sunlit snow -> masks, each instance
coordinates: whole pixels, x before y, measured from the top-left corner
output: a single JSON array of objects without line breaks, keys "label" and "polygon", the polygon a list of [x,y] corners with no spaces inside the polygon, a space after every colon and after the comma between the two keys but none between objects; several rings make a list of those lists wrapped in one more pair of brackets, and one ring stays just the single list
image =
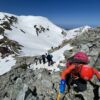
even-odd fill
[{"label": "sunlit snow", "polygon": [[11,55],[10,56],[3,58],[5,59],[0,58],[0,75],[1,75],[11,70],[11,67],[15,65],[16,61]]}]

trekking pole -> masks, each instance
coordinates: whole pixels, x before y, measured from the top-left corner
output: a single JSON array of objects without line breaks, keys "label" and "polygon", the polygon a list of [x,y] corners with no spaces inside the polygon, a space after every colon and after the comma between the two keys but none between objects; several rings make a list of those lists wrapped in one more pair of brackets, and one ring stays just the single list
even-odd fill
[{"label": "trekking pole", "polygon": [[60,91],[59,93],[58,91],[56,100],[60,100]]}]

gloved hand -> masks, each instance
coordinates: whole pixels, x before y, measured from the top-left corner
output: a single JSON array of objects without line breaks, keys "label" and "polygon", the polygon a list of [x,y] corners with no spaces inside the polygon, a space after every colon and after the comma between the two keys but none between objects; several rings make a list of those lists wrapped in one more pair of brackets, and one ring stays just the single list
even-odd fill
[{"label": "gloved hand", "polygon": [[64,80],[60,80],[60,86],[59,87],[60,93],[64,93],[66,84],[66,81]]}]

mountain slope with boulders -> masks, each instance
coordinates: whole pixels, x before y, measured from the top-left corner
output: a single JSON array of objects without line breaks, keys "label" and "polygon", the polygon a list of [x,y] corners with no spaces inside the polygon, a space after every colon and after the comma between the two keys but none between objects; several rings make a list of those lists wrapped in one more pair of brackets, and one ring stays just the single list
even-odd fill
[{"label": "mountain slope with boulders", "polygon": [[71,42],[70,42],[73,47],[74,47],[73,52],[82,51],[86,52],[90,57],[90,65],[95,66],[93,65],[98,66],[100,65],[99,60],[98,62],[96,61],[100,59],[99,57],[100,55],[100,28],[96,28],[94,29],[89,29],[86,33],[85,31],[82,35],[75,37],[77,38],[72,39]]},{"label": "mountain slope with boulders", "polygon": [[[3,74],[0,78],[0,98],[2,100],[56,100],[58,92],[59,92],[59,85],[60,77],[59,72],[50,72],[49,70],[45,69],[40,69],[34,70],[30,69],[28,65],[26,64],[22,64],[13,69],[9,72],[4,75]],[[98,60],[94,61],[96,63],[95,66],[98,64],[99,64],[100,58],[98,54],[99,54],[99,45],[100,44],[96,43],[100,41],[94,41],[96,40],[100,37],[99,36],[100,29],[96,28],[96,29],[89,30],[88,33],[84,33],[78,37],[74,39],[71,39],[70,42],[73,46],[74,48],[71,50],[66,51],[64,52],[65,58],[66,58],[72,54],[73,52],[77,52],[79,49],[86,52],[92,57]],[[99,90],[100,83],[96,77],[95,77],[90,81],[92,82],[88,82],[88,86],[86,91],[81,93],[74,93],[73,89],[70,90],[70,92],[65,92],[63,100],[99,100],[100,93]],[[91,52],[90,51],[88,52],[89,49],[81,47],[84,46],[85,44],[85,46],[89,45],[90,42],[91,44]],[[90,37],[90,41],[89,39],[84,38],[80,38],[85,34],[87,34],[91,36]],[[91,38],[93,41],[93,43],[97,45],[97,47],[93,46],[92,47]],[[64,68],[60,66],[57,66],[61,69],[63,69]],[[92,32],[94,35],[90,35]],[[93,36],[96,35],[96,38]],[[94,53],[91,53],[92,51]],[[96,53],[95,51],[96,49]],[[95,53],[95,57],[94,55]],[[91,62],[90,64],[92,64]]]},{"label": "mountain slope with boulders", "polygon": [[[53,24],[47,19],[43,17],[37,16],[39,17],[31,16],[18,16],[10,14],[4,13],[0,13],[0,51],[1,55],[0,60],[0,100],[56,100],[59,92],[60,71],[65,68],[65,63],[67,58],[71,56],[74,53],[79,51],[83,51],[87,53],[90,57],[90,65],[99,69],[100,71],[100,27],[94,28],[94,29],[88,26],[81,27],[76,29],[69,30],[65,30],[58,27]],[[99,88],[100,84],[100,83],[96,77],[94,76],[90,83],[88,81],[88,86],[86,91],[81,93],[75,93],[72,88],[69,92],[65,91],[63,95],[63,100],[99,100],[100,96]],[[33,58],[41,56],[44,53],[48,51],[49,50],[50,51],[53,56],[53,57],[56,61],[54,65],[52,66],[47,66],[47,64],[40,64],[36,65]],[[49,70],[49,69],[53,67],[53,70]],[[35,66],[36,68],[37,69],[33,70]],[[50,50],[51,48],[52,46],[52,50]]]},{"label": "mountain slope with boulders", "polygon": [[[87,53],[87,56],[88,54],[90,60],[89,64],[94,67],[98,69],[100,72],[100,27],[96,27],[98,28],[90,29],[84,32],[80,35],[75,37],[74,39],[70,39],[70,41],[69,41],[71,45],[74,48],[70,50],[66,50],[64,53],[66,59],[75,53],[79,51],[83,51],[83,52]],[[92,80],[88,82],[87,91],[86,91],[82,93],[77,94],[80,95],[78,94],[82,95],[80,96],[78,96],[82,99],[77,99],[80,100],[99,100],[100,98],[100,83],[99,79],[98,79],[94,76]],[[69,97],[68,96],[67,94],[65,95],[66,99],[65,100]],[[81,98],[81,97],[82,96],[85,98],[83,99]],[[73,98],[70,100],[74,100]]]}]

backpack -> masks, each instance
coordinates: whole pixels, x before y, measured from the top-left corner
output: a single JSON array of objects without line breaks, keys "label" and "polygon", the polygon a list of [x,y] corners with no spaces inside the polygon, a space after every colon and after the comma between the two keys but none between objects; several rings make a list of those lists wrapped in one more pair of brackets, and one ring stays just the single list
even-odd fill
[{"label": "backpack", "polygon": [[79,77],[85,80],[91,80],[94,74],[93,69],[90,65],[82,64],[75,64],[75,68],[71,73],[74,78],[78,78]]},{"label": "backpack", "polygon": [[86,80],[91,80],[94,74],[93,68],[89,65],[83,65],[81,68],[80,73],[80,77]]}]

